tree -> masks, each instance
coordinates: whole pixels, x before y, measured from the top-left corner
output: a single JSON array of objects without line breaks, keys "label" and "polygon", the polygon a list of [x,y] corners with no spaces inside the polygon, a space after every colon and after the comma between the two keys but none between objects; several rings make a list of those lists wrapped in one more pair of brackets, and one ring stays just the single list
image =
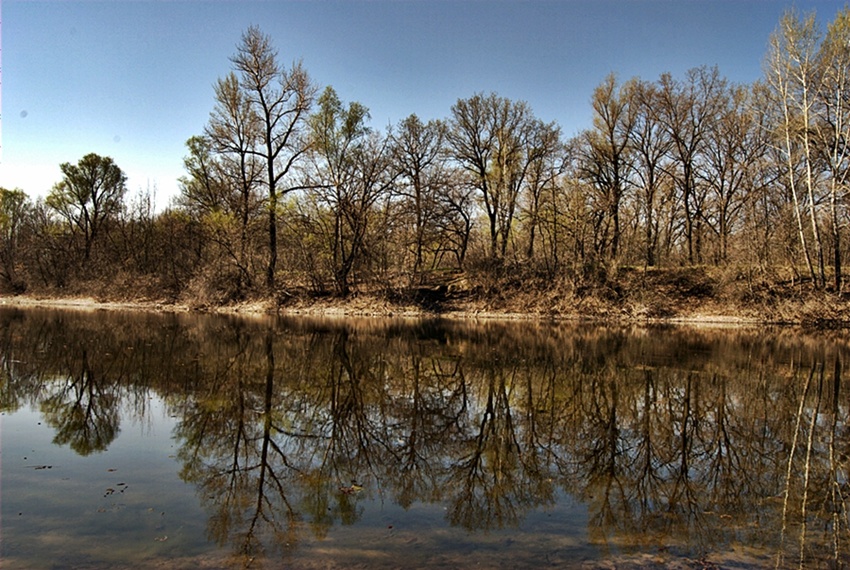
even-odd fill
[{"label": "tree", "polygon": [[343,104],[332,87],[327,87],[319,99],[317,112],[310,118],[312,157],[312,168],[306,184],[318,193],[318,201],[325,205],[330,215],[330,239],[332,272],[337,293],[343,296],[348,295],[351,289],[351,273],[365,252],[365,242],[374,204],[388,193],[394,180],[391,164],[388,140],[371,130],[366,123],[369,117],[368,108],[357,102]]},{"label": "tree", "polygon": [[26,194],[20,189],[10,190],[0,187],[0,235],[2,239],[0,243],[0,278],[5,286],[16,292],[21,292],[27,287],[18,277],[18,268],[21,262],[19,254],[19,243],[25,219],[30,208],[30,204]]},{"label": "tree", "polygon": [[818,143],[829,174],[829,203],[834,272],[834,286],[836,293],[841,293],[842,285],[841,233],[840,210],[846,207],[844,199],[847,193],[850,170],[850,148],[847,143],[850,138],[850,8],[844,7],[828,27],[827,34],[820,48],[818,59],[823,73],[818,96],[820,117],[817,126]]},{"label": "tree", "polygon": [[672,155],[676,164],[675,179],[681,195],[685,224],[685,233],[689,263],[701,263],[705,197],[705,187],[699,185],[698,171],[701,166],[700,159],[705,147],[707,134],[719,112],[720,94],[726,89],[726,81],[720,76],[717,68],[700,67],[688,71],[685,82],[677,82],[668,74],[663,74],[659,82],[659,117],[672,141]]},{"label": "tree", "polygon": [[182,161],[187,174],[179,179],[180,193],[178,200],[179,204],[197,217],[216,211],[228,210],[231,206],[230,202],[229,189],[221,172],[222,167],[212,147],[212,142],[208,137],[200,136],[193,136],[185,142],[189,153]]},{"label": "tree", "polygon": [[192,137],[187,142],[189,153],[184,159],[184,167],[188,174],[180,179],[179,203],[201,229],[198,251],[205,257],[204,280],[197,285],[204,285],[209,293],[215,293],[220,300],[244,298],[245,292],[254,285],[256,272],[255,267],[259,258],[261,226],[260,216],[262,200],[258,187],[258,180],[261,170],[256,159],[236,140],[232,149],[226,147],[226,143],[205,135]]},{"label": "tree", "polygon": [[107,225],[120,213],[123,207],[123,198],[126,191],[126,176],[110,157],[103,157],[91,152],[85,156],[75,165],[64,163],[59,166],[64,176],[63,180],[55,185],[46,198],[46,204],[68,222],[73,233],[81,232],[84,243],[84,263],[89,262],[93,244]]},{"label": "tree", "polygon": [[505,256],[510,238],[520,192],[526,180],[530,164],[539,157],[540,149],[531,144],[536,132],[543,128],[555,129],[554,124],[547,125],[536,119],[527,103],[515,102],[492,93],[488,95],[477,94],[468,99],[460,99],[451,109],[452,115],[447,137],[455,159],[470,175],[482,198],[489,223],[490,254],[494,259]]},{"label": "tree", "polygon": [[268,235],[269,259],[267,267],[266,284],[270,292],[274,292],[277,261],[277,212],[279,195],[292,191],[293,187],[283,188],[281,184],[307,149],[307,141],[304,135],[307,118],[317,90],[300,62],[295,62],[287,69],[277,62],[277,54],[270,37],[262,33],[259,28],[252,26],[243,34],[241,43],[231,61],[239,77],[239,87],[243,91],[246,102],[257,118],[260,145],[249,152],[263,162],[265,169],[265,182],[268,192]]},{"label": "tree", "polygon": [[244,287],[251,287],[253,274],[249,270],[250,225],[258,203],[258,188],[262,174],[262,165],[257,157],[261,138],[260,122],[240,87],[236,75],[232,73],[217,82],[215,88],[216,104],[204,132],[213,150],[220,156],[219,171],[228,190],[227,194],[234,197],[228,212],[236,218],[238,227],[238,246],[234,248],[233,257],[238,268],[236,295],[241,298]]},{"label": "tree", "polygon": [[[822,244],[817,220],[815,195],[816,173],[813,163],[815,156],[812,137],[815,116],[813,110],[819,80],[816,67],[817,46],[820,40],[814,13],[803,19],[793,12],[787,12],[782,18],[777,29],[771,36],[766,64],[767,79],[779,109],[779,124],[777,128],[777,143],[784,156],[787,180],[793,199],[796,223],[802,252],[814,285],[819,287],[825,280],[825,275]],[[818,268],[816,272],[807,243],[804,229],[800,185],[807,196],[809,215]]]},{"label": "tree", "polygon": [[[431,121],[424,123],[414,114],[401,121],[391,137],[393,163],[400,176],[396,191],[402,199],[402,209],[412,220],[413,234],[412,238],[413,262],[412,273],[414,280],[420,276],[423,268],[424,254],[427,244],[439,242],[439,237],[435,235],[436,223],[440,213],[439,196],[446,191],[448,173],[443,160],[445,133],[445,125],[439,121]],[[436,255],[432,262],[437,262]]]},{"label": "tree", "polygon": [[453,170],[444,191],[438,196],[438,215],[436,219],[436,226],[438,231],[446,240],[446,250],[454,255],[458,269],[463,269],[473,227],[474,216],[477,210],[474,197],[475,189],[459,176],[457,171]]},{"label": "tree", "polygon": [[604,234],[601,240],[600,253],[604,254],[609,249],[612,261],[618,256],[621,236],[620,208],[632,167],[630,136],[635,124],[635,111],[624,88],[617,85],[616,77],[611,73],[594,91],[591,101],[594,110],[593,129],[585,132],[583,139],[582,175],[590,182],[601,196],[602,207],[606,220]]},{"label": "tree", "polygon": [[727,262],[729,253],[729,239],[733,232],[733,227],[739,219],[745,203],[757,189],[759,177],[755,170],[762,167],[762,159],[766,151],[767,143],[764,130],[758,122],[758,114],[753,110],[751,88],[744,86],[732,86],[720,95],[721,102],[718,115],[706,134],[707,145],[704,154],[704,183],[712,193],[711,211],[707,213],[707,221],[718,238],[717,261]]},{"label": "tree", "polygon": [[566,150],[561,138],[561,132],[559,127],[552,123],[538,125],[529,141],[529,146],[526,151],[530,158],[529,167],[527,172],[524,228],[527,236],[526,259],[533,260],[535,253],[536,238],[542,222],[543,203],[545,199],[544,193],[551,192],[557,185],[557,180],[566,168]]},{"label": "tree", "polygon": [[665,179],[669,177],[666,161],[671,147],[671,139],[654,109],[660,104],[658,89],[653,83],[637,80],[633,80],[627,83],[628,97],[635,108],[634,118],[635,122],[629,134],[631,148],[634,154],[635,163],[633,184],[638,187],[638,199],[644,231],[644,262],[646,266],[653,266],[657,263],[660,228],[660,195]]}]

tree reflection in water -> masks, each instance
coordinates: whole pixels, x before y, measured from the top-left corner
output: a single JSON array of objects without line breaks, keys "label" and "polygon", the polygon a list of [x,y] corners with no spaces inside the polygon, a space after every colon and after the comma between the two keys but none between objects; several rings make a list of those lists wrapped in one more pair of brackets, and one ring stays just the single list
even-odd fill
[{"label": "tree reflection in water", "polygon": [[128,404],[142,417],[151,391],[165,399],[179,423],[175,433],[184,480],[193,483],[209,516],[208,539],[231,549],[238,564],[285,558],[306,542],[325,539],[336,525],[357,525],[369,505],[390,500],[406,510],[423,503],[445,506],[447,524],[473,531],[521,527],[530,512],[548,509],[570,496],[589,509],[588,536],[603,557],[661,550],[696,560],[741,547],[754,548],[778,567],[847,562],[848,402],[840,381],[847,339],[800,335],[798,331],[582,328],[563,325],[366,322],[258,319],[251,321],[223,317],[98,315],[0,310],[0,377],[4,411],[34,403],[55,430],[55,442],[84,455],[106,449],[119,431],[119,408]]},{"label": "tree reflection in water", "polygon": [[87,350],[83,349],[78,359],[69,349],[68,373],[65,383],[52,383],[50,388],[54,389],[41,401],[40,409],[49,425],[55,428],[56,432],[54,443],[61,445],[67,444],[80,455],[85,456],[93,452],[104,451],[115,438],[118,431],[118,403],[120,399],[118,392],[118,383],[93,371],[89,363]]}]

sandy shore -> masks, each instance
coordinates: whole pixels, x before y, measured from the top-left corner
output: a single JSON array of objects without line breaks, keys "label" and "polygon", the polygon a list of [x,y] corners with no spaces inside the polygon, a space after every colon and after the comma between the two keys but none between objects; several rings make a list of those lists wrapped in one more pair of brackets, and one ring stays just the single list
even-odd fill
[{"label": "sandy shore", "polygon": [[187,312],[191,309],[184,305],[154,302],[125,302],[99,301],[93,298],[46,298],[23,296],[0,296],[0,306],[21,307],[47,307],[62,308],[91,311],[96,310],[122,310],[168,312]]}]

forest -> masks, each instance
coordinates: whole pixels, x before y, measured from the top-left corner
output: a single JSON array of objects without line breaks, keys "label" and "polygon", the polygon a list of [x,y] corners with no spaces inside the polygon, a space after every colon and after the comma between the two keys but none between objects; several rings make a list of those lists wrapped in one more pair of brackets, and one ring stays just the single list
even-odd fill
[{"label": "forest", "polygon": [[445,119],[424,121],[414,114],[383,130],[373,127],[364,103],[344,101],[332,86],[318,86],[301,63],[283,64],[273,39],[254,26],[245,31],[231,58],[231,72],[215,82],[212,108],[203,132],[187,140],[179,194],[165,210],[155,210],[151,189],[128,195],[125,174],[112,158],[93,153],[61,166],[62,177],[45,198],[33,200],[23,190],[0,188],[0,294],[180,303],[200,309],[260,300],[276,307],[300,303],[348,303],[355,298],[376,305],[438,311],[456,309],[544,314],[665,318],[700,311],[820,324],[850,322],[845,296],[850,154],[850,7],[822,28],[814,14],[785,13],[767,44],[762,78],[751,84],[733,84],[715,67],[695,67],[679,78],[666,73],[655,79],[606,77],[590,95],[593,124],[573,138],[565,137],[558,124],[539,119],[527,103],[484,92],[456,100]]}]

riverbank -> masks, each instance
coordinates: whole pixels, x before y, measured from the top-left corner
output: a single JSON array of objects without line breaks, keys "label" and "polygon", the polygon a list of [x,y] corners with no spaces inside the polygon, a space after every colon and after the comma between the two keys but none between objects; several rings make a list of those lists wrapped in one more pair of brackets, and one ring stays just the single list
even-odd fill
[{"label": "riverbank", "polygon": [[521,307],[508,305],[494,308],[483,302],[457,302],[438,310],[419,307],[414,304],[402,304],[390,302],[383,298],[361,295],[342,299],[330,297],[292,299],[280,306],[269,300],[254,300],[218,306],[210,305],[199,306],[187,303],[149,300],[105,300],[88,297],[70,297],[35,295],[0,296],[0,307],[51,308],[85,311],[138,311],[187,313],[191,312],[254,315],[280,314],[293,316],[370,317],[382,318],[395,317],[407,317],[412,318],[435,317],[455,319],[612,321],[658,323],[705,323],[753,325],[772,321],[747,316],[698,311],[661,316],[637,315],[625,309],[617,312],[610,309],[591,311],[560,312],[534,310],[523,311]]},{"label": "riverbank", "polygon": [[92,283],[72,291],[31,291],[24,295],[0,295],[0,305],[27,307],[36,306],[88,310],[125,310],[167,312],[207,312],[253,315],[272,314],[349,317],[435,317],[459,319],[560,320],[635,323],[712,323],[724,325],[795,325],[815,329],[850,329],[850,295],[814,288],[811,284],[797,280],[768,279],[741,273],[719,272],[700,267],[657,270],[620,269],[614,279],[554,280],[531,276],[509,275],[497,280],[488,280],[476,275],[456,274],[420,286],[378,291],[358,291],[345,297],[311,292],[297,287],[281,291],[275,298],[259,295],[237,302],[222,302],[186,294],[168,298],[153,287]]}]

